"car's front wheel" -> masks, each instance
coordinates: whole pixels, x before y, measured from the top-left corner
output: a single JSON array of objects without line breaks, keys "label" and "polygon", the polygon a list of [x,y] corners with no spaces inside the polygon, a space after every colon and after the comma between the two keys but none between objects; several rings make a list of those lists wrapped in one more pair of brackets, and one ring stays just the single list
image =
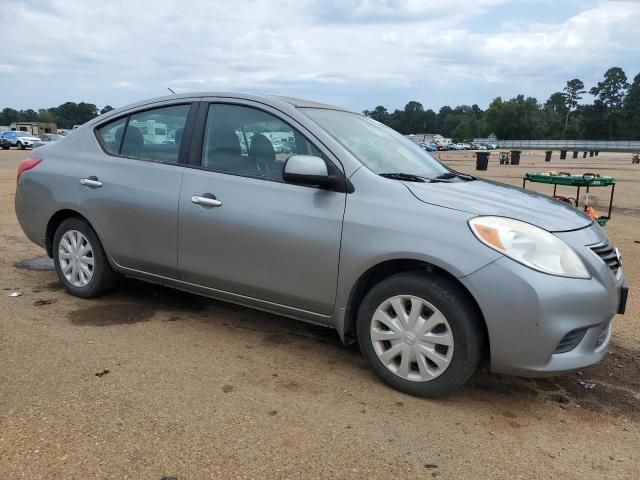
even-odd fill
[{"label": "car's front wheel", "polygon": [[26,149],[25,148],[22,143],[18,141],[16,145],[18,149],[22,150]]},{"label": "car's front wheel", "polygon": [[359,345],[371,368],[384,382],[403,392],[420,397],[433,397],[446,394],[458,388],[466,382],[477,369],[482,357],[484,341],[484,332],[477,308],[461,288],[444,276],[413,273],[400,273],[383,280],[371,289],[361,303],[358,314],[357,325]]},{"label": "car's front wheel", "polygon": [[89,224],[80,218],[71,218],[62,222],[56,231],[53,241],[53,257],[57,274],[67,291],[76,296],[84,298],[90,298],[98,296],[112,289],[117,282],[118,275],[111,267],[107,259],[99,239]]}]

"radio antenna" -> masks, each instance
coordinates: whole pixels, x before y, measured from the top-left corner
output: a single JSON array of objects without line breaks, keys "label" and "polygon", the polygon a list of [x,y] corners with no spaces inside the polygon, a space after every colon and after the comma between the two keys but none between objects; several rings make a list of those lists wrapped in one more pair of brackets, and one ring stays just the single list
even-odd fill
[{"label": "radio antenna", "polygon": [[169,87],[167,87],[167,88],[171,93],[175,95],[176,94],[174,90],[173,90]]}]

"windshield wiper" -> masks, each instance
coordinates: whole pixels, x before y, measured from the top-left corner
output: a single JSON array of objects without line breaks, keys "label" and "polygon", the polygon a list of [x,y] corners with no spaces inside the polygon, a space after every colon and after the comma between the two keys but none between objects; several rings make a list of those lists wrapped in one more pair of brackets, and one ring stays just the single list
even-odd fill
[{"label": "windshield wiper", "polygon": [[398,172],[396,173],[383,173],[379,174],[380,176],[391,179],[404,181],[424,183],[426,181],[425,178],[413,174],[403,173]]},{"label": "windshield wiper", "polygon": [[455,178],[458,178],[465,181],[469,181],[476,180],[476,177],[475,177],[471,175],[453,171],[449,172],[448,172],[440,174],[436,177],[434,178],[438,179],[442,179],[447,180]]}]

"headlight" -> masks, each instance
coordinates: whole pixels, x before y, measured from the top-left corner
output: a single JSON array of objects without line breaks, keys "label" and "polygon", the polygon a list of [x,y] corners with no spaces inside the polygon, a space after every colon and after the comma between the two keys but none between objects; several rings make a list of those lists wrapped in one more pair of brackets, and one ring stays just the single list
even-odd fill
[{"label": "headlight", "polygon": [[590,278],[590,275],[581,259],[566,243],[546,230],[521,221],[503,217],[486,216],[470,219],[469,223],[471,230],[481,242],[514,260],[528,267],[541,272],[553,275],[576,278]]}]

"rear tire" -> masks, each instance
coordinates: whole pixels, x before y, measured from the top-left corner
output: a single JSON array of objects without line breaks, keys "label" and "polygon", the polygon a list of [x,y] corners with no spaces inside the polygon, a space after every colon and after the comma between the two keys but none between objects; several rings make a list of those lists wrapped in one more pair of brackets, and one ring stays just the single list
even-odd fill
[{"label": "rear tire", "polygon": [[17,142],[17,145],[16,145],[18,149],[23,150],[25,149],[24,145],[20,142]]},{"label": "rear tire", "polygon": [[357,320],[357,332],[360,349],[372,369],[385,383],[407,394],[422,397],[435,397],[447,394],[460,387],[475,373],[481,361],[485,338],[480,315],[477,308],[466,292],[454,282],[446,277],[409,272],[393,275],[374,286],[366,295],[359,308]]},{"label": "rear tire", "polygon": [[59,278],[67,291],[75,296],[83,298],[91,298],[99,296],[110,291],[117,285],[118,275],[111,267],[98,237],[90,225],[85,221],[79,218],[69,218],[61,223],[57,229],[53,241],[53,256],[55,268]]}]

